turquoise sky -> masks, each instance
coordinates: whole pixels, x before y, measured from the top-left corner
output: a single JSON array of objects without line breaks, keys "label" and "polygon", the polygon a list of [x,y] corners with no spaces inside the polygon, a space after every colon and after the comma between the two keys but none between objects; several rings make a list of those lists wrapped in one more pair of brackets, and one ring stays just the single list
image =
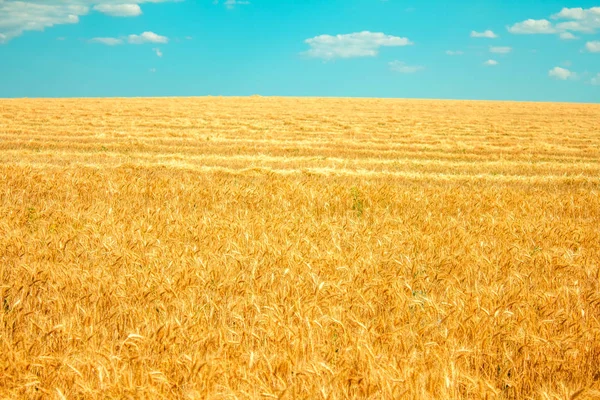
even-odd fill
[{"label": "turquoise sky", "polygon": [[600,3],[588,1],[522,0],[433,1],[375,0],[219,0],[194,0],[172,1],[149,0],[0,0],[0,97],[71,97],[244,95],[323,96],[478,99],[600,102]]}]

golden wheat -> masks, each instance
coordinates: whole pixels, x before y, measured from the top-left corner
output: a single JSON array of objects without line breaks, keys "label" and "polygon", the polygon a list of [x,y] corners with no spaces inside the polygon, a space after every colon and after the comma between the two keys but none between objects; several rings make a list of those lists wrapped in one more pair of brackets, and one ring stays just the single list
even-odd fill
[{"label": "golden wheat", "polygon": [[327,399],[598,398],[600,390],[600,105],[433,101],[251,98],[100,99],[96,100],[1,100],[0,114],[0,398],[236,398]]}]

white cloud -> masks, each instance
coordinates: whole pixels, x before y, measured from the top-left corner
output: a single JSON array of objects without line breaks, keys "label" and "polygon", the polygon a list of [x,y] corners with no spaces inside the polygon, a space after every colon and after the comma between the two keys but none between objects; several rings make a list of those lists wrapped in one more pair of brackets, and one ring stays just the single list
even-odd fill
[{"label": "white cloud", "polygon": [[593,85],[600,85],[600,73],[599,73],[591,79],[590,82]]},{"label": "white cloud", "polygon": [[565,68],[559,67],[558,66],[548,71],[548,76],[551,77],[561,80],[575,79],[576,78],[576,74]]},{"label": "white cloud", "polygon": [[515,34],[550,34],[557,33],[556,29],[553,27],[551,22],[545,19],[537,20],[529,19],[522,22],[517,23],[507,28],[509,32]]},{"label": "white cloud", "polygon": [[578,39],[576,36],[569,32],[563,32],[558,36],[563,40],[573,40]]},{"label": "white cloud", "polygon": [[453,56],[462,55],[465,53],[462,51],[456,51],[448,50],[444,53],[450,56]]},{"label": "white cloud", "polygon": [[107,14],[111,15],[107,10],[112,9],[115,15],[119,14],[118,10],[121,9],[120,14],[132,13],[140,3],[157,3],[181,0],[0,0],[0,43],[5,43],[27,31],[42,31],[55,25],[72,24],[78,24],[81,17],[87,15],[92,6],[100,11],[104,8]]},{"label": "white cloud", "polygon": [[123,44],[123,40],[118,38],[104,37],[97,37],[99,38],[94,38],[89,40],[90,43],[97,43],[112,46]]},{"label": "white cloud", "polygon": [[593,7],[588,9],[578,8],[564,8],[558,13],[549,17],[554,20],[565,20],[554,24],[547,19],[529,19],[515,24],[507,28],[510,33],[517,34],[559,34],[561,39],[566,40],[570,40],[578,38],[570,32],[578,32],[592,34],[600,29],[600,7]]},{"label": "white cloud", "polygon": [[498,36],[491,30],[486,30],[482,32],[472,31],[471,30],[470,37],[477,38],[497,38]]},{"label": "white cloud", "polygon": [[87,14],[90,7],[73,2],[65,4],[41,4],[22,1],[16,1],[0,0],[0,34],[3,42],[7,42],[11,39],[20,35],[25,31],[42,31],[46,28],[61,24],[75,24],[79,22],[79,16]]},{"label": "white cloud", "polygon": [[121,17],[129,17],[138,16],[142,14],[142,10],[138,4],[98,4],[93,7],[93,10],[106,14],[110,16]]},{"label": "white cloud", "polygon": [[424,67],[422,66],[411,66],[406,64],[406,63],[399,61],[394,61],[387,64],[389,65],[389,66],[392,71],[407,74],[414,73],[424,69]]},{"label": "white cloud", "polygon": [[584,10],[581,8],[564,8],[558,13],[553,15],[554,20],[555,19],[580,19],[584,18],[585,14]]},{"label": "white cloud", "polygon": [[155,73],[157,71],[156,68],[150,68],[149,71],[151,73]]},{"label": "white cloud", "polygon": [[164,36],[159,35],[153,32],[144,32],[140,35],[133,34],[128,36],[128,42],[131,44],[160,43],[168,43],[168,38]]},{"label": "white cloud", "polygon": [[311,48],[304,53],[308,56],[328,60],[339,58],[366,57],[377,56],[380,47],[391,47],[412,45],[413,43],[407,38],[388,35],[381,33],[375,33],[366,31],[348,34],[339,34],[335,36],[327,35],[322,35],[304,40]]},{"label": "white cloud", "polygon": [[507,46],[495,46],[497,47],[491,46],[489,50],[490,50],[491,53],[502,54],[507,54],[511,52],[512,50],[512,48]]},{"label": "white cloud", "polygon": [[564,8],[558,13],[552,16],[553,19],[572,20],[566,22],[558,23],[556,26],[558,30],[565,31],[573,31],[587,33],[595,33],[600,27],[600,7],[592,7],[588,9],[578,8]]},{"label": "white cloud", "polygon": [[498,62],[496,60],[490,59],[486,61],[483,64],[486,66],[494,66],[498,65]]},{"label": "white cloud", "polygon": [[600,41],[589,41],[591,42],[587,42],[585,48],[586,46],[587,51],[594,53],[596,53],[600,52]]},{"label": "white cloud", "polygon": [[162,57],[163,55],[162,51],[158,48],[153,48],[153,50],[158,57]]}]

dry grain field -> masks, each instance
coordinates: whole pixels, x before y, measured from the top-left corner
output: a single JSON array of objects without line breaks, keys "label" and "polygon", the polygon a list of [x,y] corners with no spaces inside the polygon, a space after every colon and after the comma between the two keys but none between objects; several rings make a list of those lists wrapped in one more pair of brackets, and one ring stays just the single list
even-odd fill
[{"label": "dry grain field", "polygon": [[387,100],[244,98],[200,98],[51,100],[0,100],[0,398],[363,399],[571,399],[599,398],[600,386],[600,105]]}]

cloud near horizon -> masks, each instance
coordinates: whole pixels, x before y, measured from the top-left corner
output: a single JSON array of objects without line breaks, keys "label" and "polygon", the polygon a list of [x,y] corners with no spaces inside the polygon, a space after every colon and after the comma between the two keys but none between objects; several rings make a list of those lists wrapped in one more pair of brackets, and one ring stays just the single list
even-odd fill
[{"label": "cloud near horizon", "polygon": [[577,74],[565,68],[559,67],[558,66],[553,68],[548,72],[548,76],[554,78],[561,80],[565,80],[576,79],[577,75]]},{"label": "cloud near horizon", "polygon": [[511,52],[512,51],[512,47],[506,46],[491,46],[489,49],[491,53],[502,54],[507,54]]},{"label": "cloud near horizon", "polygon": [[408,65],[404,62],[399,61],[395,61],[387,63],[392,71],[400,73],[407,74],[415,73],[424,69],[424,67],[422,66],[414,66]]},{"label": "cloud near horizon", "polygon": [[322,35],[304,40],[310,47],[309,51],[303,52],[306,56],[328,60],[339,58],[370,57],[378,55],[380,47],[397,47],[408,46],[413,44],[408,38],[389,35],[378,32],[363,31],[349,34],[327,35]]}]

